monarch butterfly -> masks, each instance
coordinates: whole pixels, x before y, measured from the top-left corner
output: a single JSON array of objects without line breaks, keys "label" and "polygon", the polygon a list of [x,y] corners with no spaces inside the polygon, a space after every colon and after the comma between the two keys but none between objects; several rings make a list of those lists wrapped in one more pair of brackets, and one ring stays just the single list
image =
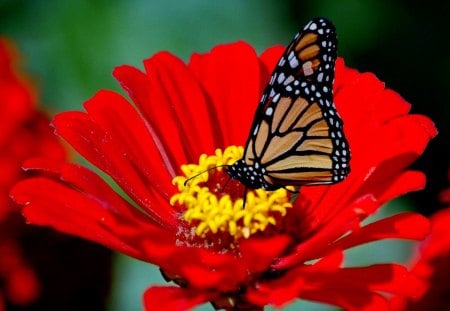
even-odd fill
[{"label": "monarch butterfly", "polygon": [[247,188],[273,190],[290,185],[295,186],[329,184],[343,180],[349,173],[350,150],[343,131],[343,123],[334,105],[332,90],[334,79],[334,71],[337,54],[337,39],[334,25],[324,18],[314,18],[294,38],[282,55],[274,71],[258,105],[249,136],[247,140],[243,158],[228,167],[227,172],[230,177],[238,180]]}]

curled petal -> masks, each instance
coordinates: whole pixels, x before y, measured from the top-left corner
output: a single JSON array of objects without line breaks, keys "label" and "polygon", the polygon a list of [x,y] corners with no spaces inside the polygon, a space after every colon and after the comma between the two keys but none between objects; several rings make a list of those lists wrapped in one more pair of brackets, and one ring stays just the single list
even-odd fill
[{"label": "curled petal", "polygon": [[335,243],[335,247],[341,249],[347,249],[359,245],[383,239],[392,238],[418,240],[423,240],[430,231],[430,223],[427,218],[417,213],[405,212],[371,223],[359,229],[344,237]]}]

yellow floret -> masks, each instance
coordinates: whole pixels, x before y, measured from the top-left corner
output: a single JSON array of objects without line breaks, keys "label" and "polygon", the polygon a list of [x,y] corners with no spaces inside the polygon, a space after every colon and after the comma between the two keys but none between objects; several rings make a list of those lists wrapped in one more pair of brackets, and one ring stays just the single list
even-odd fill
[{"label": "yellow floret", "polygon": [[[173,184],[177,186],[179,192],[172,196],[170,200],[171,205],[179,204],[185,206],[186,210],[182,217],[188,224],[195,224],[195,233],[199,236],[204,237],[208,234],[227,233],[237,239],[242,237],[247,238],[256,232],[263,231],[269,226],[276,226],[276,216],[285,216],[288,208],[292,207],[287,190],[282,188],[274,191],[266,191],[262,189],[247,192],[245,207],[243,207],[243,199],[232,200],[228,194],[224,194],[219,198],[205,186],[209,176],[208,170],[218,166],[217,170],[222,170],[221,165],[229,165],[243,157],[243,147],[230,146],[224,150],[217,149],[214,156],[201,155],[198,165],[191,164],[180,167],[186,176],[176,176],[173,180]],[[193,176],[197,176],[189,180],[189,184],[185,185],[186,180]]]}]

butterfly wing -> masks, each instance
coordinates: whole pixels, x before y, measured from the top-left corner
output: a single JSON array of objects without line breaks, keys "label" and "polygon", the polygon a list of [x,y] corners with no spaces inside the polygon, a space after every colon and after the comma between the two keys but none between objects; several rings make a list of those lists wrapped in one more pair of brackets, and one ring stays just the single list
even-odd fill
[{"label": "butterfly wing", "polygon": [[343,123],[334,106],[332,90],[334,78],[334,68],[337,55],[336,48],[337,42],[335,29],[331,22],[323,18],[315,18],[298,33],[282,55],[261,98],[246,145],[244,160],[248,166],[262,167],[265,181],[271,185],[286,185],[323,184],[336,182],[345,178],[349,172],[350,151],[343,132]]}]

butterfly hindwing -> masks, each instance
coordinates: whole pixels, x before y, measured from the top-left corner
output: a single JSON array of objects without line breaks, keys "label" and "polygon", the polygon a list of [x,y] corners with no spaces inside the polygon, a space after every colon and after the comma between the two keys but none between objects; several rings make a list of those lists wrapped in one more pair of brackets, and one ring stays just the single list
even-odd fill
[{"label": "butterfly hindwing", "polygon": [[[287,185],[322,184],[337,182],[345,178],[349,171],[350,152],[343,131],[343,125],[334,105],[332,93],[335,63],[337,55],[336,48],[337,42],[335,29],[331,22],[323,18],[316,18],[311,21],[294,38],[281,57],[272,75],[259,103],[245,149],[243,160],[232,171],[231,175],[241,180],[244,184],[259,185],[266,188],[277,188]],[[242,177],[233,175],[235,171],[248,170],[259,172],[253,178],[263,178],[257,183],[247,180],[253,176]]]}]

